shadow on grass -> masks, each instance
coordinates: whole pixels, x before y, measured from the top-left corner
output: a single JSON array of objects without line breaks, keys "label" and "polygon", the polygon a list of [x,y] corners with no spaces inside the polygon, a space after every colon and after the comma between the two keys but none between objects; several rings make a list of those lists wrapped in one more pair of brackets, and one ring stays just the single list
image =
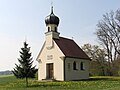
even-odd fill
[{"label": "shadow on grass", "polygon": [[91,78],[89,79],[84,81],[95,81],[106,80],[112,80],[109,78]]},{"label": "shadow on grass", "polygon": [[76,80],[72,80],[75,81],[102,81],[100,80],[105,81],[107,81],[105,80],[110,81],[120,81],[120,80],[111,78],[90,78],[88,79]]}]

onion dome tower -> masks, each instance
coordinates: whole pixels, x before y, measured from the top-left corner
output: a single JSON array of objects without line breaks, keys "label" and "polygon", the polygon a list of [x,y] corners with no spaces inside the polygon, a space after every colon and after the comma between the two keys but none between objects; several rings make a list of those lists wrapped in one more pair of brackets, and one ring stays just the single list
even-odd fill
[{"label": "onion dome tower", "polygon": [[46,17],[45,20],[46,25],[48,32],[52,31],[57,32],[57,28],[59,24],[59,20],[60,21],[58,17],[54,15],[53,10],[53,5],[51,8],[51,14]]},{"label": "onion dome tower", "polygon": [[54,40],[52,39],[59,39],[59,36],[60,32],[59,34],[58,29],[59,21],[60,21],[58,17],[53,13],[53,6],[51,7],[51,11],[50,15],[48,15],[45,19],[46,28],[47,32],[45,33],[46,39],[46,45],[48,46],[45,46],[49,49],[53,47],[53,42]]}]

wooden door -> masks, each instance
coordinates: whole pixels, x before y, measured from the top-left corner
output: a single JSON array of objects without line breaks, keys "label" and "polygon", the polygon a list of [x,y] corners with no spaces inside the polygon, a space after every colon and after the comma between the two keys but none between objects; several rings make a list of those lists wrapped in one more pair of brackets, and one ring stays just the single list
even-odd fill
[{"label": "wooden door", "polygon": [[46,71],[47,79],[52,79],[53,77],[53,63],[49,63],[51,64],[47,64],[46,67],[47,71],[46,69],[47,73]]}]

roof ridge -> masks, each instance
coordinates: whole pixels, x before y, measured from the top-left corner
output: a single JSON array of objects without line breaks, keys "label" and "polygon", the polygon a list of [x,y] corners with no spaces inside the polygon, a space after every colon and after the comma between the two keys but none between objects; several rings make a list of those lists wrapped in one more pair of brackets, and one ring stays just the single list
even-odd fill
[{"label": "roof ridge", "polygon": [[73,39],[62,37],[58,37],[61,38],[74,41]]}]

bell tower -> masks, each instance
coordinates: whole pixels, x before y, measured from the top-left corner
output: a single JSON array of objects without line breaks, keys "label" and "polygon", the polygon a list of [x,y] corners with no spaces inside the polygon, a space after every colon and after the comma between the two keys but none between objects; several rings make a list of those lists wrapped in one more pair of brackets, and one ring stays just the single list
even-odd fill
[{"label": "bell tower", "polygon": [[52,48],[53,46],[53,39],[59,39],[59,34],[61,33],[58,32],[59,18],[58,17],[54,15],[53,10],[53,6],[51,7],[51,11],[50,15],[49,15],[45,18],[46,28],[47,32],[45,33],[46,41],[47,48]]}]

